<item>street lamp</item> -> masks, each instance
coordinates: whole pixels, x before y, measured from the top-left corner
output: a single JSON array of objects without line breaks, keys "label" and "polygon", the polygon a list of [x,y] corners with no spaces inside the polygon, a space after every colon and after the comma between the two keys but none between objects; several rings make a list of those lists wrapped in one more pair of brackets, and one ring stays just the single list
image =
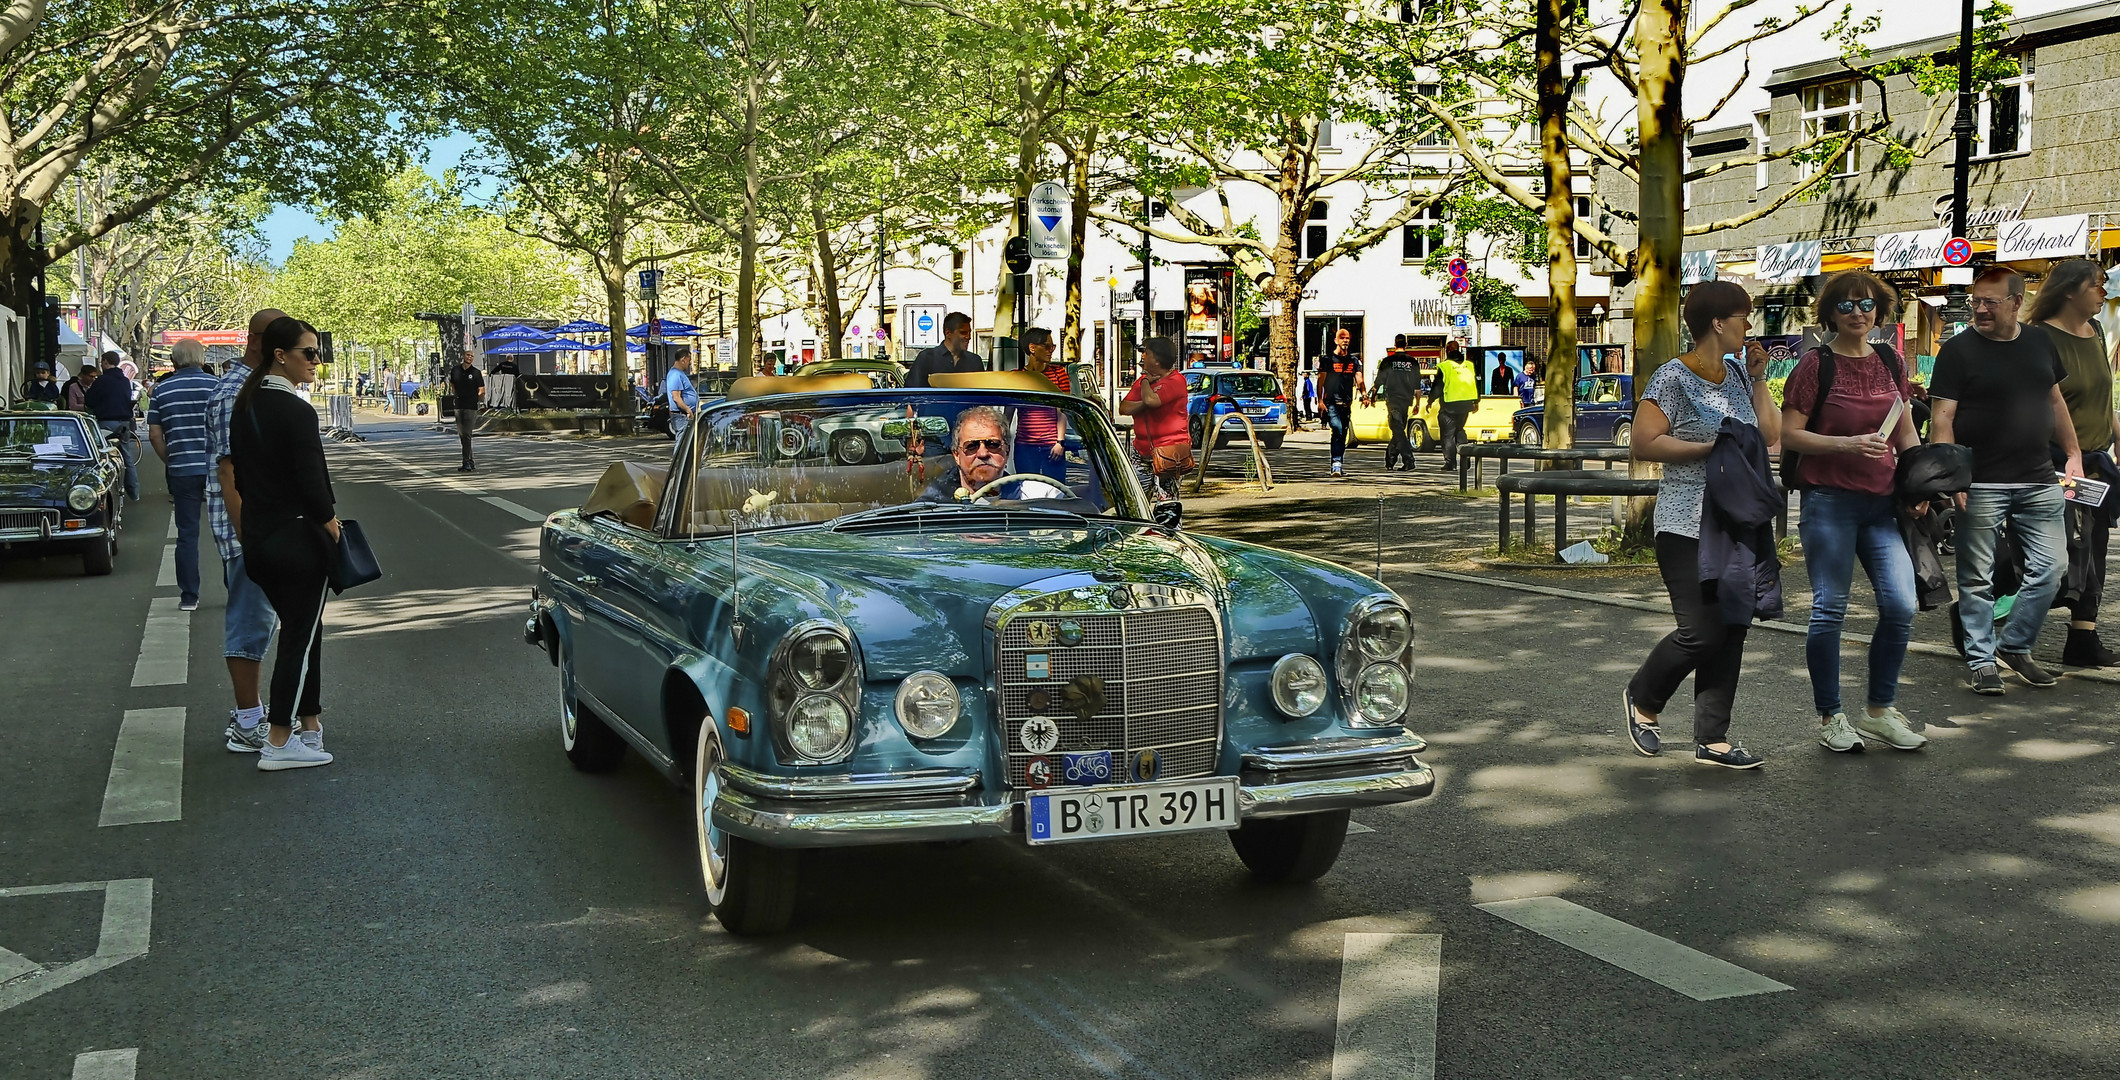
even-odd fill
[{"label": "street lamp", "polygon": [[[1952,130],[1955,142],[1955,156],[1952,201],[1952,238],[1961,240],[1967,236],[1969,167],[1975,130],[1975,106],[1972,84],[1972,67],[1975,8],[1973,0],[1962,0],[1958,69],[1958,108]],[[1943,319],[1946,340],[1952,325],[1962,327],[1971,320],[1966,282],[1952,281]],[[1959,268],[1947,268],[1947,275]]]},{"label": "street lamp", "polygon": [[1602,336],[1597,324],[1601,321],[1605,314],[1605,309],[1601,303],[1593,304],[1591,333],[1601,342]]}]

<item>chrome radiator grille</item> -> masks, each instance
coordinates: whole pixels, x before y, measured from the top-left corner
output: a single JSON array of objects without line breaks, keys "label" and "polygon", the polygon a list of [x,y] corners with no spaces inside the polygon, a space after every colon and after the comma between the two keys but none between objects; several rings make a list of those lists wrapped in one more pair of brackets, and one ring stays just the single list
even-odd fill
[{"label": "chrome radiator grille", "polygon": [[[1024,788],[1030,758],[1018,733],[1025,720],[1039,716],[1051,718],[1060,730],[1059,744],[1046,755],[1057,771],[1060,753],[1112,750],[1115,782],[1131,779],[1131,757],[1143,749],[1155,749],[1160,763],[1158,779],[1174,779],[1212,774],[1219,746],[1223,670],[1218,624],[1211,610],[1200,606],[1164,606],[1101,612],[1021,612],[1005,620],[997,628],[997,681],[1010,784]],[[1046,677],[1029,678],[1027,659],[1045,657]],[[1065,644],[1079,627],[1079,643]]]},{"label": "chrome radiator grille", "polygon": [[60,522],[57,511],[38,508],[21,509],[17,508],[0,508],[0,530],[35,529],[47,523],[56,528]]}]

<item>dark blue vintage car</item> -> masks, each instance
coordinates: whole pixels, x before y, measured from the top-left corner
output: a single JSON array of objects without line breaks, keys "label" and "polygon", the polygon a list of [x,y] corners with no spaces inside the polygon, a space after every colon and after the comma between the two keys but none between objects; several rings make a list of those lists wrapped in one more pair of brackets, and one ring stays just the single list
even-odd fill
[{"label": "dark blue vintage car", "polygon": [[93,419],[78,413],[53,411],[0,412],[0,556],[35,556],[79,553],[86,574],[103,575],[113,572],[122,520],[121,458]]},{"label": "dark blue vintage car", "polygon": [[[1575,389],[1575,443],[1580,444],[1610,444],[1623,447],[1631,444],[1631,429],[1634,404],[1631,374],[1593,374],[1578,378]],[[1542,404],[1519,409],[1513,416],[1512,425],[1516,442],[1521,445],[1537,446],[1543,443],[1544,408]]]},{"label": "dark blue vintage car", "polygon": [[[759,934],[785,927],[793,914],[798,848],[1013,836],[1032,845],[1221,830],[1259,878],[1315,880],[1336,861],[1352,807],[1421,799],[1435,786],[1410,719],[1413,626],[1408,605],[1377,581],[1317,559],[1181,530],[1176,503],[1151,505],[1107,418],[1096,406],[1019,372],[935,377],[936,389],[872,389],[860,375],[740,380],[679,442],[670,469],[615,464],[584,508],[552,514],[542,529],[539,579],[524,635],[559,667],[561,744],[581,770],[611,770],[629,748],[691,792],[706,899],[730,931]],[[1064,455],[1015,461],[1014,425],[1051,422],[1041,409],[1064,413]],[[852,465],[833,453],[830,433],[853,425],[880,432],[870,456]]]}]

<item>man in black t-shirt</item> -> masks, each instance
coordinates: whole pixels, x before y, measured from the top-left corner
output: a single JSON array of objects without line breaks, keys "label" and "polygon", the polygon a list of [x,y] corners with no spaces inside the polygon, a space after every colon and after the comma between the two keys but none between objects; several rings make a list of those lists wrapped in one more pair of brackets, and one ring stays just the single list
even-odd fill
[{"label": "man in black t-shirt", "polygon": [[987,371],[986,361],[968,349],[972,331],[970,316],[962,312],[949,312],[943,321],[943,344],[929,348],[919,353],[908,370],[904,386],[911,388],[930,387],[930,376],[937,373],[969,373]]},{"label": "man in black t-shirt", "polygon": [[477,368],[472,355],[466,351],[459,367],[450,371],[449,380],[454,400],[455,420],[462,450],[462,463],[459,471],[468,472],[475,471],[471,442],[480,400],[484,393],[485,379]]},{"label": "man in black t-shirt", "polygon": [[[1940,351],[1930,385],[1932,441],[1964,444],[1973,451],[1972,490],[1956,497],[1960,511],[1956,530],[1958,606],[1975,693],[1998,695],[2003,692],[1998,660],[2033,686],[2052,686],[2057,681],[2029,656],[2067,567],[2063,492],[2054,475],[2049,443],[2058,443],[2066,454],[2065,475],[2077,479],[2083,475],[2077,435],[2059,385],[2066,373],[2050,338],[2025,331],[2017,319],[2025,290],[2021,276],[1997,266],[1982,274],[1972,287],[1973,328],[1952,338]],[[2005,527],[2013,527],[2027,565],[2013,610],[1998,638],[1994,625],[1993,571],[1998,540]]]},{"label": "man in black t-shirt", "polygon": [[1336,477],[1344,475],[1342,460],[1348,436],[1353,401],[1363,391],[1364,377],[1361,358],[1353,352],[1351,331],[1344,327],[1336,330],[1333,350],[1320,359],[1319,397],[1330,431],[1331,474]]}]

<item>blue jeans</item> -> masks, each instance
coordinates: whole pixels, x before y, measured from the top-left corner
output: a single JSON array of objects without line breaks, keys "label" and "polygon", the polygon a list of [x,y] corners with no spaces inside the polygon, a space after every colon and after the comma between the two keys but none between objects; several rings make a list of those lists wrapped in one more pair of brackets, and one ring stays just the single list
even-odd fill
[{"label": "blue jeans", "polygon": [[673,410],[669,419],[670,428],[674,441],[681,441],[690,425],[690,417],[683,413]]},{"label": "blue jeans", "polygon": [[108,436],[117,443],[121,451],[124,467],[124,490],[127,499],[137,501],[139,493],[136,440],[133,435],[133,425],[131,421],[98,421],[99,425]]},{"label": "blue jeans", "polygon": [[1325,407],[1325,416],[1330,432],[1330,450],[1331,460],[1336,464],[1342,460],[1350,431],[1352,405],[1348,401],[1339,403],[1328,403]]},{"label": "blue jeans", "polygon": [[195,605],[200,599],[200,576],[198,564],[200,521],[203,510],[207,477],[202,473],[194,475],[166,474],[167,487],[174,501],[177,536],[175,552],[175,570],[182,602]]},{"label": "blue jeans", "polygon": [[1055,444],[1016,443],[1014,459],[1016,471],[1042,475],[1064,484],[1067,478],[1067,462],[1064,456],[1056,458],[1052,455]]},{"label": "blue jeans", "polygon": [[1855,564],[1859,558],[1875,592],[1878,620],[1868,653],[1869,681],[1866,704],[1880,708],[1893,704],[1911,633],[1917,589],[1912,559],[1897,526],[1897,513],[1891,497],[1824,487],[1802,491],[1799,529],[1813,594],[1806,644],[1806,659],[1817,713],[1822,716],[1843,712],[1840,688],[1841,640]]},{"label": "blue jeans", "polygon": [[224,583],[229,593],[224,622],[224,657],[263,662],[270,647],[278,619],[264,592],[247,574],[243,555],[239,553],[233,559],[224,561]]},{"label": "blue jeans", "polygon": [[[2015,654],[2030,652],[2066,572],[2067,560],[2063,516],[2066,504],[2058,483],[2038,486],[1972,489],[1956,527],[1957,569],[1960,620],[1965,631],[1969,667],[1995,664],[1997,651]],[[2006,522],[2013,523],[2026,561],[2025,573],[2009,618],[1998,638],[1994,628],[1993,570],[1998,540]]]}]

